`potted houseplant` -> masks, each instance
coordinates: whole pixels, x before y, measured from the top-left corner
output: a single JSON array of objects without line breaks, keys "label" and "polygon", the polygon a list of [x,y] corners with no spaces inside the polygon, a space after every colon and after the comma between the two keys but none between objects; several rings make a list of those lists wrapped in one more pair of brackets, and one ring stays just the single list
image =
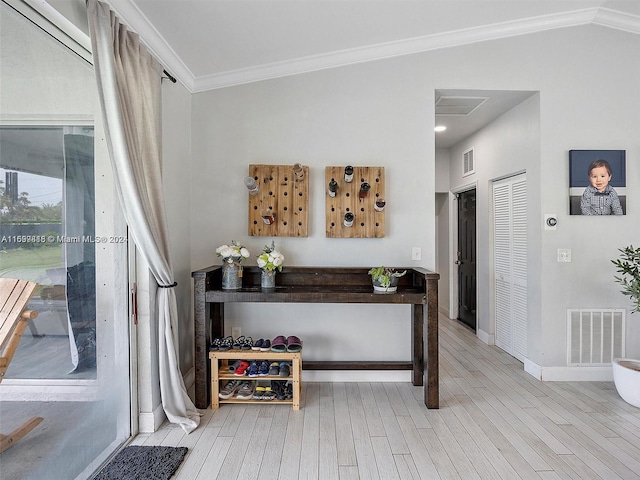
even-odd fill
[{"label": "potted houseplant", "polygon": [[230,245],[222,245],[216,249],[216,255],[222,258],[223,263],[222,272],[222,289],[234,290],[242,288],[242,262],[251,255],[248,249],[241,245],[237,241],[233,240]]},{"label": "potted houseplant", "polygon": [[284,259],[284,255],[282,253],[275,249],[275,245],[272,240],[271,246],[265,245],[261,254],[257,258],[257,263],[261,270],[261,287],[264,289],[271,289],[275,288],[275,277],[276,271],[282,271]]},{"label": "potted houseplant", "polygon": [[394,269],[389,267],[380,266],[369,269],[368,273],[372,278],[374,293],[395,293],[397,290],[398,279],[406,274],[406,270],[399,272]]},{"label": "potted houseplant", "polygon": [[[622,285],[621,293],[631,298],[633,305],[632,314],[636,312],[640,313],[640,248],[634,249],[632,245],[618,250],[620,253],[620,257],[611,261],[616,266],[616,270],[619,275],[614,277],[616,282]],[[640,408],[640,360],[621,358],[616,358],[613,362],[613,371],[614,383],[619,394],[627,403]]]}]

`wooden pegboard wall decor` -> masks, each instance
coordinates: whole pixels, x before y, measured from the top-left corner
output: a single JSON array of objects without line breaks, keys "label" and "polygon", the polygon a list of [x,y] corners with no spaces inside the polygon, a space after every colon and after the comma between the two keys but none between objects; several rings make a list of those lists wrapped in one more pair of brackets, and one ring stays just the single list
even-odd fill
[{"label": "wooden pegboard wall decor", "polygon": [[[309,172],[307,166],[302,166],[303,178],[299,180],[294,171],[294,165],[249,165],[249,176],[254,178],[259,188],[258,193],[253,196],[249,194],[249,221],[248,230],[250,236],[279,236],[302,237],[308,236],[309,183]],[[267,224],[263,219],[263,212],[274,212],[273,223]]]},{"label": "wooden pegboard wall decor", "polygon": [[[384,167],[363,167],[354,166],[352,182],[345,182],[345,166],[331,166],[325,168],[326,238],[384,238],[385,220],[385,210],[377,211],[375,204],[376,200],[385,200]],[[344,217],[347,212],[354,213],[354,220],[352,226],[348,227],[344,225]],[[334,179],[338,186],[335,197],[331,197],[328,192],[328,185]],[[371,186],[365,198],[360,196],[361,183],[367,183]]]}]

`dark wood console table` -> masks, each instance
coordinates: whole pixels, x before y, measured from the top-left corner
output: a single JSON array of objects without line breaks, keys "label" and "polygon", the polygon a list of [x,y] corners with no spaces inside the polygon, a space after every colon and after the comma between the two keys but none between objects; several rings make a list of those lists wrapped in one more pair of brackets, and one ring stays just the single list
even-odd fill
[{"label": "dark wood console table", "polygon": [[[207,408],[210,403],[210,374],[209,349],[212,338],[224,336],[224,304],[232,302],[308,303],[329,303],[412,304],[412,356],[410,362],[303,362],[303,369],[316,370],[396,370],[403,369],[412,370],[412,384],[418,386],[424,385],[425,405],[429,408],[439,408],[438,313],[438,284],[439,274],[420,268],[407,268],[407,274],[400,278],[397,294],[374,294],[368,268],[318,267],[286,267],[277,274],[275,290],[263,291],[260,286],[260,269],[256,267],[244,267],[243,278],[243,288],[239,290],[221,290],[222,266],[218,265],[192,272],[194,283],[195,337],[195,404],[197,408]],[[423,381],[426,369],[426,383]]]}]

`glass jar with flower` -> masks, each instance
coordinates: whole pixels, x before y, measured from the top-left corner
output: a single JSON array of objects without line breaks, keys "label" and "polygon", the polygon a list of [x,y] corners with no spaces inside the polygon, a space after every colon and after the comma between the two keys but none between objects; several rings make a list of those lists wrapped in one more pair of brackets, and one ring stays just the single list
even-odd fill
[{"label": "glass jar with flower", "polygon": [[264,289],[274,289],[275,285],[276,271],[282,271],[284,259],[284,255],[275,249],[275,245],[272,240],[271,246],[265,246],[262,253],[257,258],[257,262],[262,271],[261,278],[261,287]]},{"label": "glass jar with flower", "polygon": [[237,241],[233,240],[230,245],[222,245],[216,249],[216,255],[222,258],[223,263],[222,270],[222,289],[235,290],[242,288],[242,262],[251,255],[248,249],[238,243]]}]

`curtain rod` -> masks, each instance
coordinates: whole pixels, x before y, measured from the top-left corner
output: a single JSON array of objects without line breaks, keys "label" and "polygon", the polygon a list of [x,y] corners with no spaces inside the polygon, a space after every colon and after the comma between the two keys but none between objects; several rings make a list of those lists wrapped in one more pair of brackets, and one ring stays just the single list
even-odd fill
[{"label": "curtain rod", "polygon": [[168,74],[167,70],[163,70],[164,75],[166,75],[166,76],[172,83],[176,83],[177,82],[176,78],[169,73]]}]

